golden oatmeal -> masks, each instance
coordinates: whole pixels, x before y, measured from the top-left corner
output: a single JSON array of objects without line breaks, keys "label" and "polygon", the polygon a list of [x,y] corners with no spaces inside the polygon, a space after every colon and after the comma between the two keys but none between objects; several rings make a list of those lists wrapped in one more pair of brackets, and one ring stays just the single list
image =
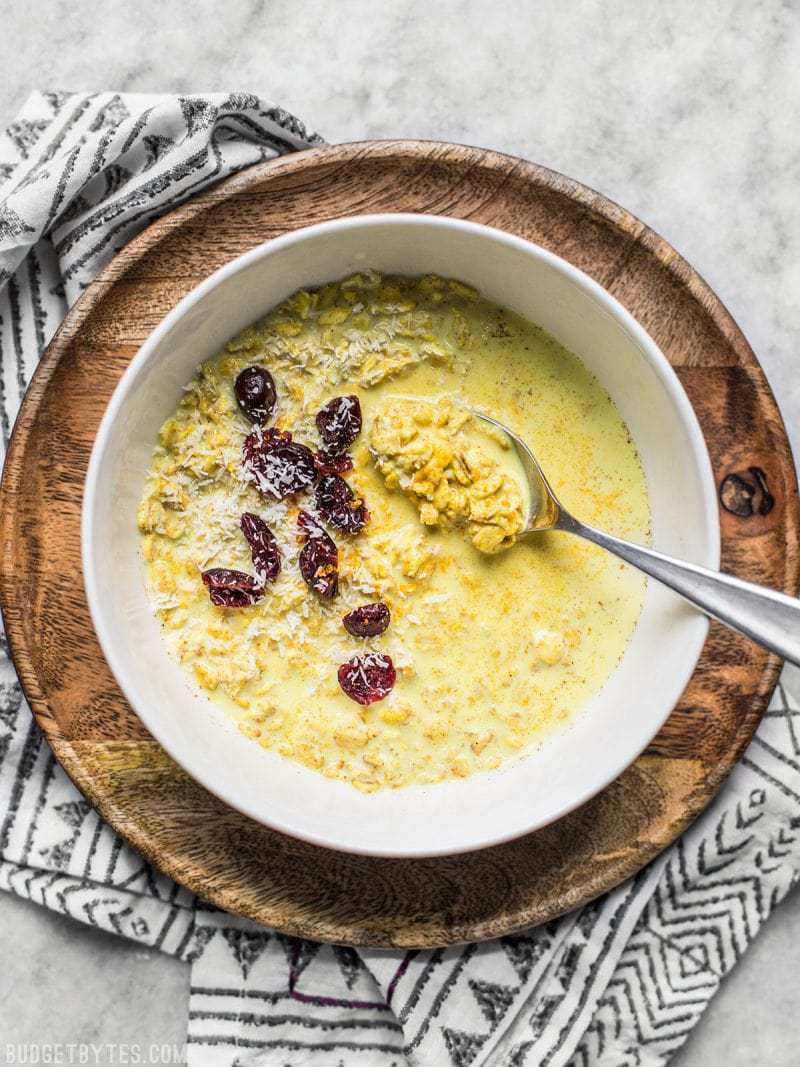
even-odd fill
[{"label": "golden oatmeal", "polygon": [[510,445],[505,435],[488,433],[464,407],[444,398],[434,405],[430,401],[406,398],[386,398],[372,417],[370,443],[377,468],[383,475],[387,488],[400,488],[418,504],[420,519],[426,526],[465,527],[473,544],[479,551],[494,552],[510,547],[525,524],[525,500],[522,471],[512,469],[512,456],[499,460],[493,458],[489,445],[509,451]]},{"label": "golden oatmeal", "polygon": [[524,522],[525,496],[514,451],[468,411],[489,413],[528,441],[568,510],[620,536],[643,540],[650,530],[644,473],[625,426],[604,390],[579,361],[538,328],[453,279],[388,277],[367,270],[338,283],[295,294],[202,365],[160,433],[138,513],[147,588],[169,648],[201,689],[238,717],[240,730],[263,746],[365,791],[433,782],[491,769],[540,741],[548,730],[564,722],[605,683],[627,646],[643,602],[645,579],[589,543],[556,533],[513,544]]}]

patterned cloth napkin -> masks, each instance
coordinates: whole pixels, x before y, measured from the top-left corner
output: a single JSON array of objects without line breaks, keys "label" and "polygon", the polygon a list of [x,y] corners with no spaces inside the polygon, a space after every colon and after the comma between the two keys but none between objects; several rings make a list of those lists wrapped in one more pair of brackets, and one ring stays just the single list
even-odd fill
[{"label": "patterned cloth napkin", "polygon": [[[363,952],[293,939],[215,909],[156,872],[103,823],[55,762],[26,705],[3,642],[0,666],[0,887],[95,926],[172,954],[192,965],[187,1048],[191,1067],[246,1065],[492,1067],[628,1067],[663,1064],[683,1042],[722,980],[798,876],[800,865],[800,672],[788,668],[756,737],[715,802],[680,841],[638,876],[598,901],[545,926],[490,943],[427,952]],[[196,192],[248,165],[319,142],[294,117],[248,93],[178,96],[36,93],[0,139],[0,426],[5,444],[27,382],[45,345],[82,289],[122,245],[151,220]]]}]

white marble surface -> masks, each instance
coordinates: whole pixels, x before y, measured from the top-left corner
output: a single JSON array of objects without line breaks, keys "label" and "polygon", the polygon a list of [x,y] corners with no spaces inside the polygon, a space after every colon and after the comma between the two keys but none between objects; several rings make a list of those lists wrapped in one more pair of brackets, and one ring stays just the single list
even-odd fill
[{"label": "white marble surface", "polygon": [[[667,237],[710,282],[739,321],[766,369],[788,420],[795,447],[800,447],[800,383],[794,350],[800,331],[800,141],[796,106],[800,95],[800,7],[780,0],[671,0],[667,5],[648,0],[436,0],[227,0],[153,2],[39,0],[35,7],[0,3],[0,124],[7,122],[32,88],[158,90],[253,89],[295,111],[329,140],[406,136],[464,141],[523,155],[581,180],[619,201]],[[181,1042],[184,1025],[187,975],[179,964],[51,915],[28,903],[0,896],[0,1051],[6,1041]],[[723,988],[677,1061],[684,1067],[787,1067],[800,1063],[796,1034],[800,1002],[800,895],[784,904]]]}]

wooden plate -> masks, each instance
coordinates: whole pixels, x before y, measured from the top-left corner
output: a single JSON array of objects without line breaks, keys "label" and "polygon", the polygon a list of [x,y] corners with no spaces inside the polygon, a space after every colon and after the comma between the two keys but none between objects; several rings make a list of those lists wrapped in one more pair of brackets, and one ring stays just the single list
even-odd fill
[{"label": "wooden plate", "polygon": [[378,860],[335,853],[284,837],[238,815],[197,785],[171,762],[128,707],[104,661],[91,626],[80,577],[79,523],[84,475],[97,426],[116,382],[141,343],[173,305],[218,266],[267,239],[306,224],[346,215],[397,210],[445,214],[480,221],[536,241],[583,269],[617,297],[651,334],[677,369],[706,434],[721,500],[723,567],[732,572],[794,594],[798,581],[798,501],[794,469],[784,427],[760,366],[743,336],[716,296],[666,242],[618,206],[573,181],[522,160],[468,147],[419,142],[377,142],[318,148],[249,169],[158,221],[124,249],[89,288],[46,351],[26,397],[11,443],[2,483],[0,593],[10,644],[26,695],[61,764],[114,828],[162,870],[215,904],[296,935],[358,945],[421,947],[490,938],[541,922],[588,901],[634,873],[668,845],[708,803],[750,739],[768,703],[780,662],[744,640],[714,625],[695,674],[679,705],[647,752],[601,795],[562,821],[510,844],[461,857],[416,861]]}]

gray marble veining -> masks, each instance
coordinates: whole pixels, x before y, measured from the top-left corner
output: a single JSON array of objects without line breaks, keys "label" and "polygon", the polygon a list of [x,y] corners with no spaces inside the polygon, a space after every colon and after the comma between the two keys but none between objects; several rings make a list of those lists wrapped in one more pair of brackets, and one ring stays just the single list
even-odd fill
[{"label": "gray marble veining", "polygon": [[[6,123],[33,87],[187,91],[253,89],[293,110],[331,141],[402,136],[464,141],[522,155],[579,179],[623,204],[670,240],[719,293],[751,341],[778,395],[795,447],[800,447],[800,383],[794,350],[800,330],[800,144],[796,117],[800,86],[800,8],[778,0],[725,0],[719,3],[576,0],[397,0],[305,0],[192,0],[120,2],[41,0],[36,6],[0,4],[0,123]],[[81,928],[23,902],[0,896],[0,1040],[104,1040],[179,1041],[185,1020],[186,977],[181,964]],[[720,993],[678,1060],[684,1066],[796,1065],[797,1053],[783,1028],[800,1010],[800,897],[785,903]]]}]

